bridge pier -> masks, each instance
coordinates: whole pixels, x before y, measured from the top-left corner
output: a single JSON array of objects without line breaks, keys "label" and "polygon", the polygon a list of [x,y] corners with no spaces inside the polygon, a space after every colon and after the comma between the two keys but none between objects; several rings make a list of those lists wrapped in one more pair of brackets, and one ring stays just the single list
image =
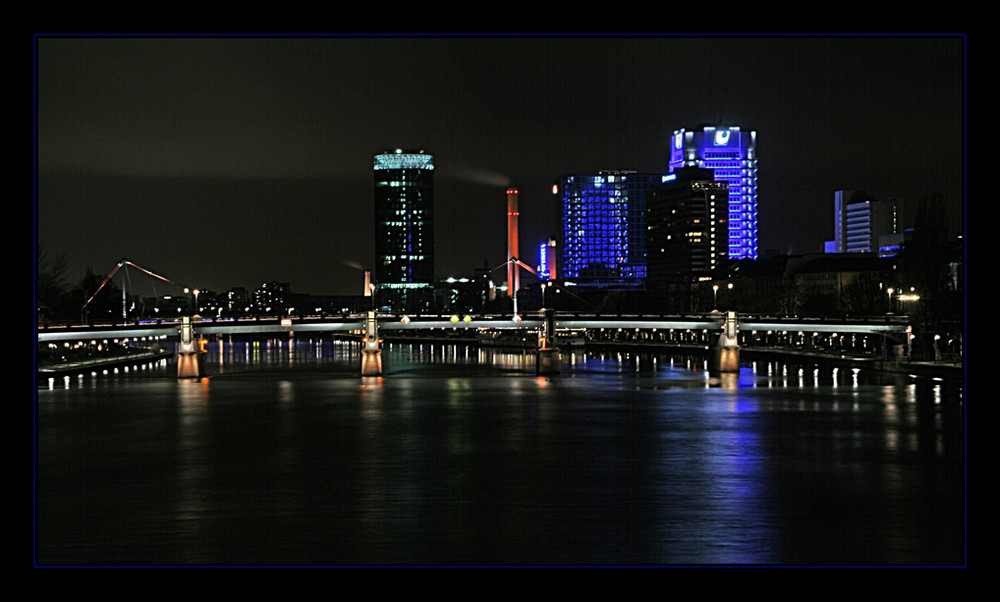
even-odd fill
[{"label": "bridge pier", "polygon": [[726,314],[723,331],[712,350],[709,360],[709,368],[711,373],[738,373],[740,368],[739,361],[739,348],[737,336],[737,329],[736,312],[731,311]]},{"label": "bridge pier", "polygon": [[362,359],[361,372],[362,376],[380,376],[382,373],[382,361],[377,328],[376,312],[373,310],[367,312],[366,323],[366,333],[364,339],[364,347],[362,351]]},{"label": "bridge pier", "polygon": [[183,317],[180,329],[180,341],[177,348],[178,378],[201,378],[205,375],[204,364],[204,351],[195,339],[193,326],[189,317]]},{"label": "bridge pier", "polygon": [[561,355],[556,345],[555,336],[555,327],[554,310],[548,309],[543,309],[543,332],[540,338],[540,346],[536,353],[536,374],[540,375],[547,374],[559,374],[561,371]]}]

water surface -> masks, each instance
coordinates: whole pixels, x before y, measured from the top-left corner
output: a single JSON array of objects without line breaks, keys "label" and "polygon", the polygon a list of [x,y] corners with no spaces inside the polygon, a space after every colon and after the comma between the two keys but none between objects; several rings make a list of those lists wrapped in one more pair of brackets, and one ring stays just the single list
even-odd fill
[{"label": "water surface", "polygon": [[212,345],[207,379],[178,381],[169,363],[119,374],[53,381],[37,390],[36,549],[39,564],[292,564],[296,565],[389,564],[729,565],[758,564],[960,564],[964,562],[964,466],[961,384],[782,364],[748,364],[734,378],[711,378],[696,358],[642,355],[566,355],[561,376],[537,377],[531,355],[451,346],[394,346],[387,351],[384,377],[358,377],[358,348],[336,342]]}]

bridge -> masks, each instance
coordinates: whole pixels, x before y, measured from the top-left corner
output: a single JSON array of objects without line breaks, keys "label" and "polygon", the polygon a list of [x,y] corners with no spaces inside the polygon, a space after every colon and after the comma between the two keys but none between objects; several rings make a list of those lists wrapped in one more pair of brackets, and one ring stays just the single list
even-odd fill
[{"label": "bridge", "polygon": [[[48,343],[101,339],[130,339],[177,340],[192,354],[198,352],[192,343],[193,337],[212,338],[224,336],[287,336],[313,333],[350,336],[365,342],[366,357],[363,372],[380,373],[380,337],[425,336],[436,331],[470,337],[478,333],[498,331],[537,333],[539,360],[558,372],[558,337],[560,332],[586,332],[594,340],[640,341],[697,344],[719,350],[727,349],[729,370],[738,369],[739,340],[763,345],[811,343],[818,337],[835,338],[877,338],[883,341],[906,341],[911,328],[903,317],[829,321],[812,319],[784,319],[762,316],[740,316],[736,314],[665,315],[558,313],[547,310],[522,314],[446,315],[399,315],[373,312],[343,316],[309,316],[234,318],[206,318],[124,321],[87,324],[51,324],[37,326],[37,342]],[[188,366],[197,373],[199,368]]]},{"label": "bridge", "polygon": [[[398,336],[438,330],[466,334],[508,330],[537,333],[538,371],[559,372],[558,332],[570,331],[637,339],[641,337],[652,342],[696,343],[709,346],[713,351],[712,364],[719,371],[739,370],[739,340],[750,335],[755,343],[772,344],[798,338],[799,344],[818,336],[841,337],[881,337],[884,349],[888,340],[908,339],[910,328],[903,317],[831,322],[807,319],[782,319],[758,316],[739,316],[734,312],[691,315],[645,315],[631,314],[603,315],[591,313],[556,312],[550,309],[518,314],[515,295],[514,314],[460,315],[398,315],[369,311],[364,314],[340,316],[306,316],[231,318],[193,316],[174,319],[127,321],[123,304],[123,319],[119,322],[38,325],[37,343],[105,339],[178,339],[179,376],[201,376],[203,352],[196,338],[256,335],[288,335],[295,333],[340,334],[357,337],[363,341],[362,374],[381,374],[381,337],[387,334]],[[175,283],[123,258],[97,289],[103,288],[117,271],[132,266],[159,280]],[[516,274],[521,263],[513,254],[507,270]],[[97,296],[96,291],[80,313],[85,316],[87,305]],[[370,292],[366,273],[366,292]]]},{"label": "bridge", "polygon": [[[366,316],[362,314],[344,316],[314,316],[227,318],[193,318],[192,323],[200,336],[305,333],[326,333],[359,334],[366,329]],[[635,314],[605,315],[567,312],[554,314],[555,328],[561,330],[625,329],[643,331],[721,331],[725,318],[724,314],[682,315],[639,315]],[[545,318],[537,312],[526,312],[523,316],[506,314],[478,315],[449,314],[413,316],[376,313],[379,331],[395,334],[431,329],[471,331],[482,330],[537,330],[543,327]],[[901,336],[908,331],[908,323],[900,318],[889,320],[885,318],[831,321],[814,319],[785,319],[770,317],[736,315],[739,331],[826,333]],[[165,337],[173,339],[180,337],[181,319],[148,320],[37,325],[38,342],[74,341],[82,338]]]}]

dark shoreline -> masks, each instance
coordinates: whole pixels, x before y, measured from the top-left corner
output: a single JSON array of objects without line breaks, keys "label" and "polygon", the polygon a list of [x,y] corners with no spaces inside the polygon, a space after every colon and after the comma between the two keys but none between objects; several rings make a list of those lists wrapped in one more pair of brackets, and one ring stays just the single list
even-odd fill
[{"label": "dark shoreline", "polygon": [[[895,360],[864,356],[835,355],[816,351],[755,347],[741,347],[741,361],[761,359],[780,359],[785,361],[830,366],[861,369],[900,374],[912,374],[929,377],[964,381],[964,367],[962,363],[944,362]],[[684,346],[653,343],[607,342],[587,342],[587,349],[623,349],[631,351],[659,352],[684,351],[708,355],[709,347],[702,345],[694,345]]]},{"label": "dark shoreline", "polygon": [[162,349],[158,350],[144,350],[119,356],[90,360],[42,365],[35,366],[38,379],[74,374],[97,368],[110,368],[124,366],[131,364],[170,358],[174,357],[174,351],[170,349]]},{"label": "dark shoreline", "polygon": [[[962,363],[946,362],[885,360],[878,358],[837,355],[799,350],[744,347],[741,351],[741,361],[761,359],[781,359],[785,361],[861,369],[900,374],[913,374],[927,377],[964,381],[964,367]],[[163,349],[158,351],[145,351],[112,358],[50,365],[37,367],[37,375],[39,379],[76,373],[97,368],[111,368],[134,363],[173,357],[173,350]],[[636,352],[654,352],[658,353],[685,352],[707,356],[709,348],[703,345],[669,345],[656,343],[603,342],[587,341],[586,350],[626,350]],[[423,343],[480,345],[475,340],[460,338],[387,337],[384,342],[391,344],[419,344]],[[523,347],[509,347],[513,350],[528,351]],[[505,348],[498,346],[484,346],[490,349]]]}]

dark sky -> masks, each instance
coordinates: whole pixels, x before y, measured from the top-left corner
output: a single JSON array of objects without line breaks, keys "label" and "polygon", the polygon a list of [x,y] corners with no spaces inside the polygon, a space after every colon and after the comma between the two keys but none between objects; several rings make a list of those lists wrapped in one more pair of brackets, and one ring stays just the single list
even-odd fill
[{"label": "dark sky", "polygon": [[927,192],[941,192],[949,205],[950,228],[962,228],[964,183],[965,39],[957,36],[829,37],[620,37],[67,37],[36,37],[37,236],[49,254],[66,254],[70,284],[79,282],[88,267],[103,276],[123,257],[181,283],[218,291],[274,280],[290,282],[294,291],[319,294],[360,293],[363,269],[373,264],[372,155],[390,148],[421,148],[436,155],[437,276],[469,276],[475,268],[505,260],[506,185],[520,188],[522,256],[560,228],[558,205],[550,189],[558,175],[610,169],[665,170],[668,138],[675,129],[709,123],[758,130],[760,249],[789,253],[818,252],[832,235],[833,190],[844,187],[902,199],[904,225],[910,223],[918,200]]}]

